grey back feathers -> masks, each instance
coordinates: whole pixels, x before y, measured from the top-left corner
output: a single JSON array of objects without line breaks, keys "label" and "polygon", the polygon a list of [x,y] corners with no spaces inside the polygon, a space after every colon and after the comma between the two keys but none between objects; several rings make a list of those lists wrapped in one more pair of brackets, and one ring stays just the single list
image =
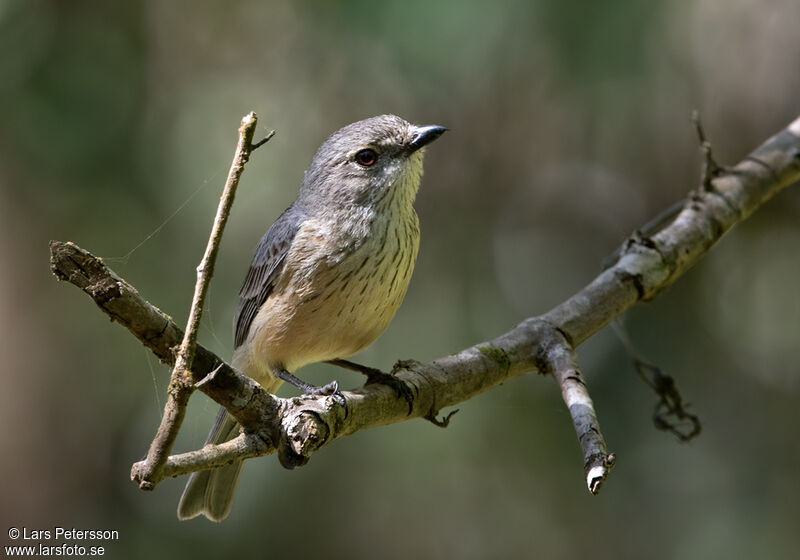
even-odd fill
[{"label": "grey back feathers", "polygon": [[283,267],[284,262],[296,233],[305,217],[304,213],[293,204],[275,221],[260,241],[240,291],[238,303],[234,318],[234,339],[235,347],[239,347],[246,341],[249,329],[258,311],[271,293]]}]

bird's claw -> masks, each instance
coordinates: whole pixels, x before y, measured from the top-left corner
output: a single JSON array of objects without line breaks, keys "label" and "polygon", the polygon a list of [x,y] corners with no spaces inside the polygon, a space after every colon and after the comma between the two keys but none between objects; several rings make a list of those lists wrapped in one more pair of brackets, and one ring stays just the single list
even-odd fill
[{"label": "bird's claw", "polygon": [[307,392],[307,394],[317,396],[329,396],[340,406],[347,408],[345,397],[339,389],[338,382],[335,380],[323,386],[315,386],[310,388]]},{"label": "bird's claw", "polygon": [[322,386],[312,386],[308,389],[307,393],[311,395],[320,396],[329,396],[339,392],[338,382],[334,380],[334,381]]}]

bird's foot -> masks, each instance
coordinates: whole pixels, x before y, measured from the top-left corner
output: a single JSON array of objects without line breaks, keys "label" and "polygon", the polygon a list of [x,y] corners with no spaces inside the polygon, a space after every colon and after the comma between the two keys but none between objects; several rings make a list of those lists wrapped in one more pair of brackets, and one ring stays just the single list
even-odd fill
[{"label": "bird's foot", "polygon": [[377,384],[381,384],[386,385],[393,389],[397,396],[404,398],[408,405],[410,414],[413,410],[414,394],[408,384],[396,376],[392,373],[386,373],[378,369],[341,359],[330,360],[329,363],[361,373],[367,377],[367,381],[364,385]]},{"label": "bird's foot", "polygon": [[407,383],[398,377],[390,373],[386,373],[376,369],[375,371],[367,375],[367,381],[365,385],[376,384],[381,384],[386,385],[393,389],[397,396],[404,398],[408,405],[408,412],[411,413],[413,409],[414,397],[414,393]]},{"label": "bird's foot", "polygon": [[298,388],[305,394],[316,396],[331,396],[337,404],[346,409],[346,401],[338,386],[338,382],[335,380],[323,386],[314,386],[300,379],[293,375],[285,369],[278,369],[274,372],[278,378]]},{"label": "bird's foot", "polygon": [[307,385],[304,393],[316,396],[331,396],[337,404],[345,408],[346,408],[346,401],[342,393],[339,389],[338,382],[335,380],[323,386],[317,386]]}]

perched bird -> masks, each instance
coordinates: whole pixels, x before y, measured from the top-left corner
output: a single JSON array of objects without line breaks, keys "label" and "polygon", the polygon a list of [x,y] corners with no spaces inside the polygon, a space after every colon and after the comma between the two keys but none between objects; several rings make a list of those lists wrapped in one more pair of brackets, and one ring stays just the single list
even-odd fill
[{"label": "perched bird", "polygon": [[[291,372],[309,363],[334,360],[353,366],[342,359],[364,349],[384,331],[404,298],[411,277],[419,246],[419,223],[413,204],[422,179],[424,147],[439,137],[447,128],[440,126],[415,126],[394,115],[382,115],[350,124],[332,134],[320,147],[305,174],[297,199],[275,221],[259,243],[241,289],[234,321],[235,349],[231,365],[260,383],[265,390],[274,393],[285,380],[306,392],[337,391],[336,383],[318,389],[296,378]],[[201,514],[217,522],[228,516],[242,461],[221,468],[191,474],[178,506],[178,518],[189,519]],[[206,443],[222,443],[238,435],[239,426],[223,407]]]}]

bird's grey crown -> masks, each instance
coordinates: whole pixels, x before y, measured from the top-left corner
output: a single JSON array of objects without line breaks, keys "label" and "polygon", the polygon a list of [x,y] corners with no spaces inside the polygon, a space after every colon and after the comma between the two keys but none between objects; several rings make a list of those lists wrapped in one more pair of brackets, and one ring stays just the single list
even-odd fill
[{"label": "bird's grey crown", "polygon": [[387,114],[358,121],[348,125],[333,133],[319,148],[312,162],[312,167],[319,163],[330,162],[351,154],[360,149],[368,147],[387,148],[394,146],[400,147],[412,141],[414,126],[405,120],[395,115]]}]

